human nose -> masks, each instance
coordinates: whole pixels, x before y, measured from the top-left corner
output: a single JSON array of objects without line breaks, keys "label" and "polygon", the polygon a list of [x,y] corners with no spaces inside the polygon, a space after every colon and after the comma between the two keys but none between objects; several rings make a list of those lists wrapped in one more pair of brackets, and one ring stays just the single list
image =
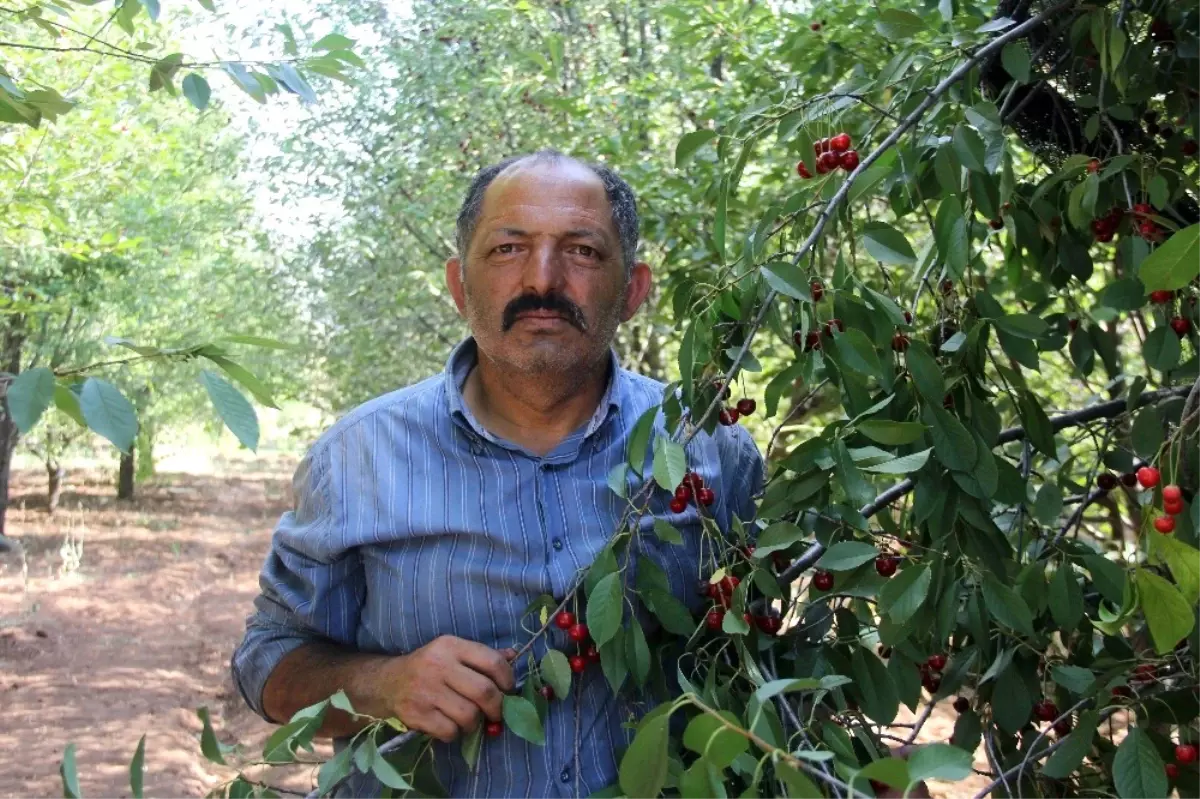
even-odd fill
[{"label": "human nose", "polygon": [[532,250],[530,258],[526,262],[523,278],[525,292],[543,296],[553,291],[561,290],[564,279],[564,263],[561,255],[551,242],[538,243]]}]

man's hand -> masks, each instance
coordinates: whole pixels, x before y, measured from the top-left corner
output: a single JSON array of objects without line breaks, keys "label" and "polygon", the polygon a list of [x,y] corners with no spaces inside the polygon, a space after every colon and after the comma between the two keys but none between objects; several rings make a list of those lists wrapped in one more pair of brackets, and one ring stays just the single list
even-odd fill
[{"label": "man's hand", "polygon": [[502,696],[514,688],[514,677],[510,662],[516,653],[513,649],[495,650],[481,644],[452,636],[442,636],[411,653],[393,658],[381,666],[373,690],[375,703],[385,711],[373,715],[398,717],[409,728],[421,731],[447,743],[464,733],[472,731],[480,724],[481,715],[492,721],[501,721]]}]

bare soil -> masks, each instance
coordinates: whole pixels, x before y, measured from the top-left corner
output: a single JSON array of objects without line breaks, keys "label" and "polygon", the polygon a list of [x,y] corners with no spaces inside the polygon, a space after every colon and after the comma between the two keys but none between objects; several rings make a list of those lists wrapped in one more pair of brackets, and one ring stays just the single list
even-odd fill
[{"label": "bare soil", "polygon": [[[207,707],[221,742],[241,744],[248,755],[258,752],[273,729],[247,709],[231,680],[228,660],[242,635],[275,521],[290,504],[291,461],[259,459],[250,467],[226,466],[224,475],[163,474],[140,486],[133,502],[117,502],[111,473],[70,473],[58,513],[45,514],[45,474],[29,470],[15,473],[9,529],[24,544],[24,558],[0,557],[0,797],[62,796],[59,766],[66,746],[74,743],[82,794],[91,797],[130,797],[129,764],[141,736],[146,735],[145,795],[150,796],[203,796],[235,773],[205,760],[200,751],[198,707]],[[299,791],[307,791],[316,775],[306,768],[259,775],[267,783]],[[947,741],[951,735],[955,713],[941,706],[925,726],[919,741]],[[978,777],[955,786],[931,784],[933,797],[970,796],[987,782]],[[986,766],[979,752],[976,767]]]}]

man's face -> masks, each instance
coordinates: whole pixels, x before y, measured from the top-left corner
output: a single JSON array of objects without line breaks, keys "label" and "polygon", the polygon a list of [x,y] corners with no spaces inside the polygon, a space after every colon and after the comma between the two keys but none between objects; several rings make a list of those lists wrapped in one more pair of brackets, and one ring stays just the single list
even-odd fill
[{"label": "man's face", "polygon": [[587,168],[571,161],[517,163],[495,178],[486,191],[478,223],[463,265],[456,257],[446,262],[447,282],[460,312],[465,316],[482,355],[503,366],[525,373],[564,373],[593,365],[606,356],[619,323],[633,316],[649,289],[649,267],[643,263],[635,264],[628,279],[621,259],[620,244],[602,181]]}]

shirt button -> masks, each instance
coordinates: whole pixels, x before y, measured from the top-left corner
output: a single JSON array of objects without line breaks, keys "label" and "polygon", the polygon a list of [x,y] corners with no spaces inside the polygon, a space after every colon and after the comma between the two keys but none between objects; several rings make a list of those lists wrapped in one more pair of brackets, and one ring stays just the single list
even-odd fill
[{"label": "shirt button", "polygon": [[561,551],[563,548],[563,544],[562,540],[556,537],[552,540],[552,544],[553,548],[557,551]]},{"label": "shirt button", "polygon": [[571,778],[571,771],[570,767],[568,767],[563,769],[560,775],[560,780],[564,783],[568,783]]}]

